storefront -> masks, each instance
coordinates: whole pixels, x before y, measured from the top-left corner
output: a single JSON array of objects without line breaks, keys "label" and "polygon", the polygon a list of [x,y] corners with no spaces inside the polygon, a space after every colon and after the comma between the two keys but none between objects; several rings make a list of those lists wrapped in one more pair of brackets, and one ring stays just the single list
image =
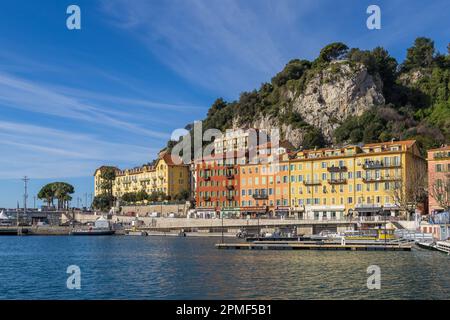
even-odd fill
[{"label": "storefront", "polygon": [[267,207],[263,207],[259,206],[257,207],[241,207],[240,214],[241,212],[241,217],[246,218],[254,218],[268,214],[268,209]]},{"label": "storefront", "polygon": [[345,213],[345,206],[343,205],[341,206],[305,206],[305,219],[312,220],[340,220],[345,217],[344,211]]},{"label": "storefront", "polygon": [[391,204],[379,205],[381,204],[357,204],[355,209],[355,213],[357,217],[362,217],[366,218],[371,217],[379,217],[384,216],[388,217],[390,216],[394,217],[394,216],[398,215],[399,209],[397,205]]},{"label": "storefront", "polygon": [[219,213],[214,209],[216,208],[197,208],[195,212],[195,216],[196,218],[205,219],[212,219],[217,218],[219,217]]},{"label": "storefront", "polygon": [[293,206],[295,207],[291,207],[290,213],[294,218],[299,219],[301,220],[306,219],[305,214],[305,207],[303,206]]},{"label": "storefront", "polygon": [[290,207],[288,206],[277,206],[274,211],[275,215],[275,217],[284,218],[289,217],[290,213]]},{"label": "storefront", "polygon": [[235,218],[240,218],[241,214],[240,208],[235,208],[232,207],[228,208],[222,208],[222,210],[220,212],[221,215],[219,216],[224,218],[226,219],[231,218],[237,219]]}]

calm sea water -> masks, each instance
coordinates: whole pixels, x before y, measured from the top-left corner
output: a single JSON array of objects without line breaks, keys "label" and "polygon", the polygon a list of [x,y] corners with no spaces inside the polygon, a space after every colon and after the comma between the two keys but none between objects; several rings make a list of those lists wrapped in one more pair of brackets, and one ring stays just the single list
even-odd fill
[{"label": "calm sea water", "polygon": [[[341,252],[319,251],[247,251],[217,250],[213,246],[219,239],[207,238],[144,237],[0,237],[0,299],[450,299],[450,257],[440,253],[418,249],[411,252]],[[81,290],[70,290],[66,288],[66,270],[69,265],[78,265],[81,270]],[[381,290],[367,290],[367,266],[376,264],[381,268]]]}]

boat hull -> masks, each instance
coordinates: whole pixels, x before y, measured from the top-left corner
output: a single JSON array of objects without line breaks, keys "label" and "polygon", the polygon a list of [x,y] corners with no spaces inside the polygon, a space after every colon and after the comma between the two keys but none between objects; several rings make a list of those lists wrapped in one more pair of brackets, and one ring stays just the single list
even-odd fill
[{"label": "boat hull", "polygon": [[[0,228],[0,236],[5,236],[18,235],[18,233],[19,233],[17,228]],[[28,234],[28,229],[21,229],[20,232],[20,234],[24,235]]]},{"label": "boat hull", "polygon": [[73,231],[69,234],[76,236],[99,236],[114,235],[116,231],[112,230],[80,230],[78,231]]}]

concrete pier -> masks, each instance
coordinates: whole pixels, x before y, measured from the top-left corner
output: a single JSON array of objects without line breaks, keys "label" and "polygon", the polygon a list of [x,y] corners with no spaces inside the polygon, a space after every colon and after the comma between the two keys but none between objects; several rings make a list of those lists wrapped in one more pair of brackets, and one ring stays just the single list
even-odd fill
[{"label": "concrete pier", "polygon": [[316,242],[310,243],[312,242],[264,242],[242,243],[224,243],[216,244],[216,248],[221,249],[250,250],[330,250],[335,251],[339,250],[348,251],[411,251],[412,246],[405,244],[381,244],[383,243],[375,244],[366,244],[362,243],[360,244],[352,243],[343,245],[339,243],[326,243],[320,244]]}]

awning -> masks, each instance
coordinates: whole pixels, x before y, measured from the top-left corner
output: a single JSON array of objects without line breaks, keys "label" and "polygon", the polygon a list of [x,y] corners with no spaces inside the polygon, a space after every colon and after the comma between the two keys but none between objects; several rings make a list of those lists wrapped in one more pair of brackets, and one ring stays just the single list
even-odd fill
[{"label": "awning", "polygon": [[381,211],[381,207],[358,207],[360,208],[355,208],[355,211],[360,212],[369,212],[373,213],[375,212],[379,212]]},{"label": "awning", "polygon": [[242,213],[266,213],[266,208],[264,207],[241,207],[240,209]]}]

